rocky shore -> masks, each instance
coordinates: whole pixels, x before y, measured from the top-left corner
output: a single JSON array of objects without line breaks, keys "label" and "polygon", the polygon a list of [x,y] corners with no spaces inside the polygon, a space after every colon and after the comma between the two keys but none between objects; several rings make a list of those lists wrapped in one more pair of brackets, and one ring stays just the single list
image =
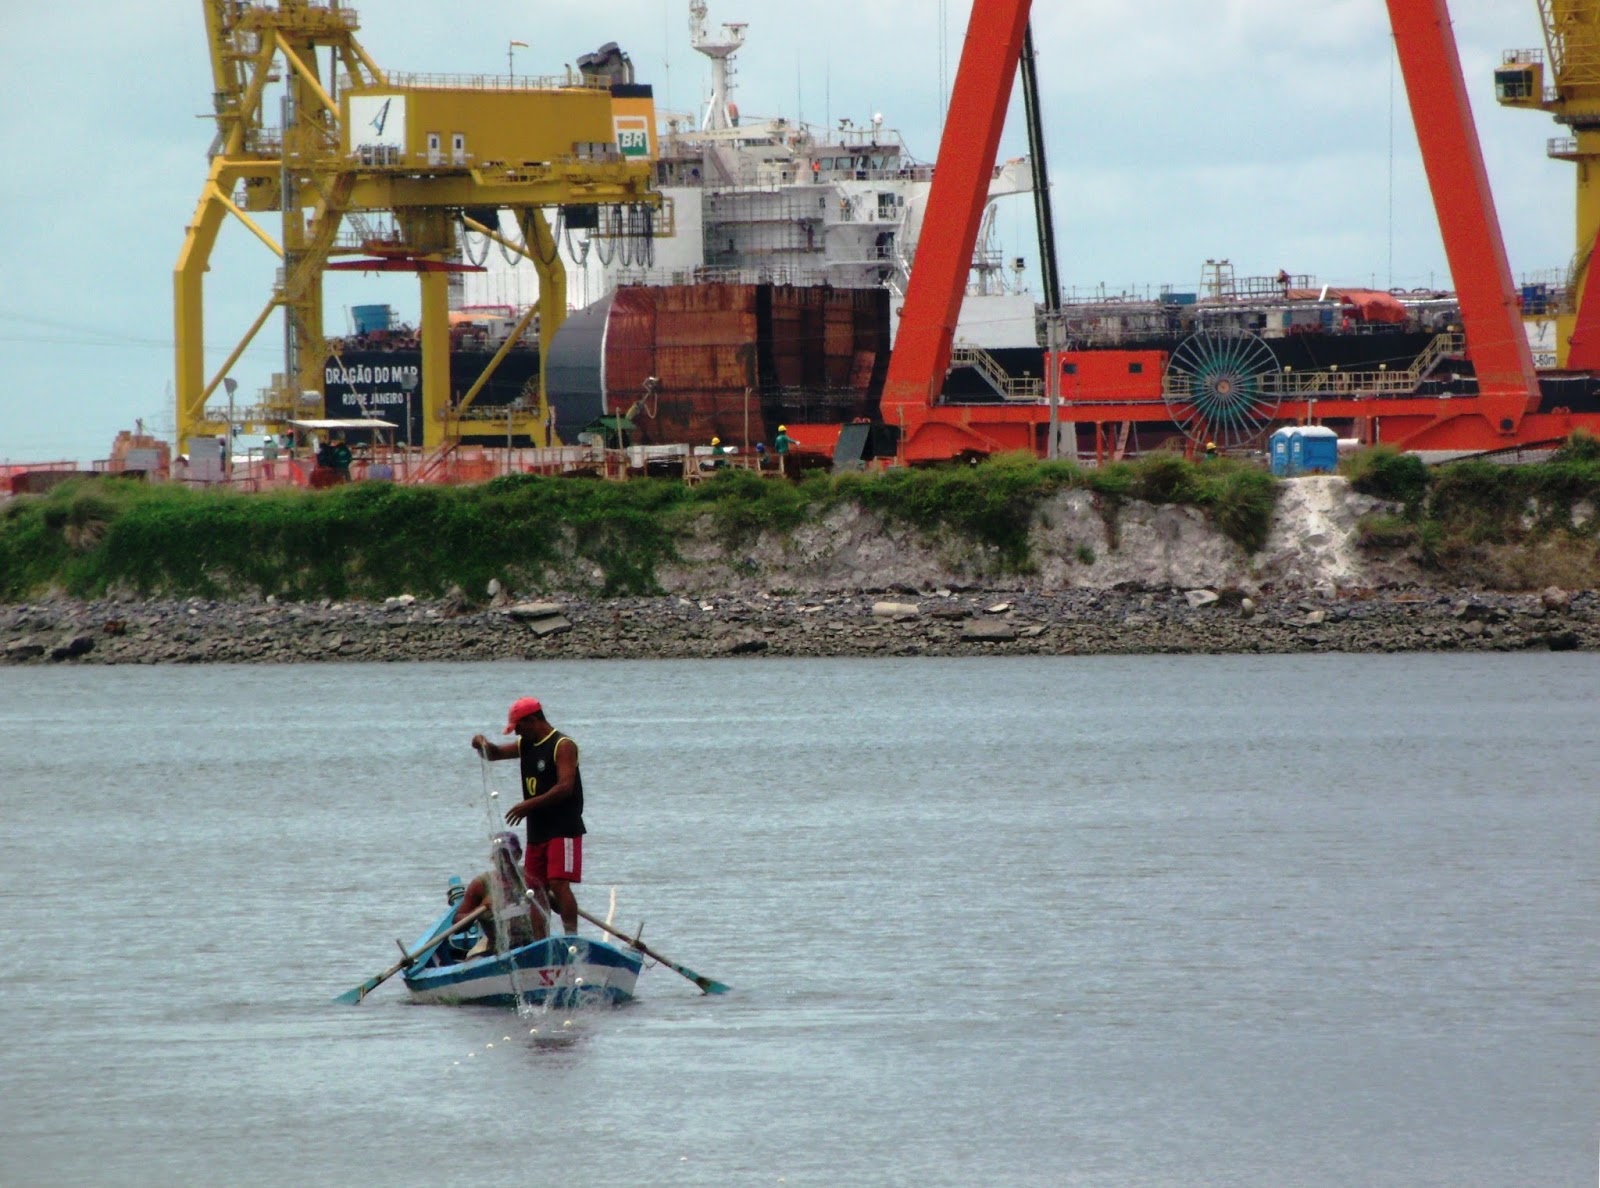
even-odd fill
[{"label": "rocky shore", "polygon": [[398,596],[380,604],[102,600],[55,599],[0,607],[0,663],[13,665],[357,662],[522,659],[1036,655],[1567,650],[1600,648],[1600,594],[1549,589],[1537,594],[1503,594],[1418,588],[1346,589],[1323,595],[1254,593],[1228,589],[1102,590],[913,589],[907,587],[824,596],[774,592],[717,596],[519,601],[499,592],[489,605],[474,607],[458,594],[433,602]]}]

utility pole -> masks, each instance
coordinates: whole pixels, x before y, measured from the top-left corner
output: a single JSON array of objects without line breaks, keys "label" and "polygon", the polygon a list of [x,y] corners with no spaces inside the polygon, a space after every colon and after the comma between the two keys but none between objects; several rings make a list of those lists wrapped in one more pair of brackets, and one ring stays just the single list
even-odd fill
[{"label": "utility pole", "polygon": [[1061,317],[1059,309],[1051,309],[1046,311],[1046,387],[1049,406],[1047,456],[1049,460],[1059,459],[1059,413],[1061,366],[1060,360],[1061,340]]},{"label": "utility pole", "polygon": [[223,477],[227,478],[231,472],[231,465],[234,449],[235,397],[237,381],[229,376],[222,381],[227,392],[228,404],[228,420],[226,436],[226,446],[222,460]]}]

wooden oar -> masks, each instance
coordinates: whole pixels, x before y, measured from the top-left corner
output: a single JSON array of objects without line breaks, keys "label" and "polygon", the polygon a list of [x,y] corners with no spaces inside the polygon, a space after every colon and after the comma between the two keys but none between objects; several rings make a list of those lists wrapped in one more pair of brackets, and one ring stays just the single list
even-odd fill
[{"label": "wooden oar", "polygon": [[598,918],[579,908],[577,914],[584,919],[623,941],[628,945],[653,960],[670,968],[695,984],[706,994],[720,994],[730,991],[729,986],[698,974],[692,970],[665,957],[649,948],[638,939],[632,938]]},{"label": "wooden oar", "polygon": [[447,938],[466,929],[479,918],[490,910],[491,904],[484,904],[427,942],[413,954],[406,954],[400,962],[381,973],[335,998],[333,1002],[349,1005],[359,1004],[370,992],[397,973],[411,966],[435,949]]}]

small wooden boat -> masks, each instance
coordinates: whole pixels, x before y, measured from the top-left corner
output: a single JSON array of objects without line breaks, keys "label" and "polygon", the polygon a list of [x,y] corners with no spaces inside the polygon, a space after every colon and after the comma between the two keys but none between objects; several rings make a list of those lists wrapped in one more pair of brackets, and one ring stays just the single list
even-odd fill
[{"label": "small wooden boat", "polygon": [[643,958],[599,940],[570,935],[549,937],[505,952],[467,957],[477,930],[445,938],[454,911],[447,910],[409,951],[418,954],[433,950],[404,972],[403,979],[413,1000],[422,1003],[512,1006],[520,1000],[531,1005],[567,1008],[616,1004],[631,1000]]}]

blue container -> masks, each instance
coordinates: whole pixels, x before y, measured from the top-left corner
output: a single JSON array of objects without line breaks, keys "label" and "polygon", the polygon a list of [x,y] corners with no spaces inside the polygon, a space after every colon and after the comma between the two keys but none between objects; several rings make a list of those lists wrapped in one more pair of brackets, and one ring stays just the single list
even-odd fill
[{"label": "blue container", "polygon": [[1276,430],[1269,439],[1269,457],[1272,474],[1282,477],[1311,473],[1334,473],[1338,463],[1338,442],[1336,433],[1331,429],[1315,426],[1292,426]]},{"label": "blue container", "polygon": [[1287,428],[1274,431],[1269,440],[1269,456],[1272,475],[1282,477],[1287,475],[1289,462],[1289,445],[1292,429]]},{"label": "blue container", "polygon": [[352,307],[352,314],[356,335],[365,335],[380,332],[386,332],[392,327],[392,307],[386,304],[360,305]]}]

